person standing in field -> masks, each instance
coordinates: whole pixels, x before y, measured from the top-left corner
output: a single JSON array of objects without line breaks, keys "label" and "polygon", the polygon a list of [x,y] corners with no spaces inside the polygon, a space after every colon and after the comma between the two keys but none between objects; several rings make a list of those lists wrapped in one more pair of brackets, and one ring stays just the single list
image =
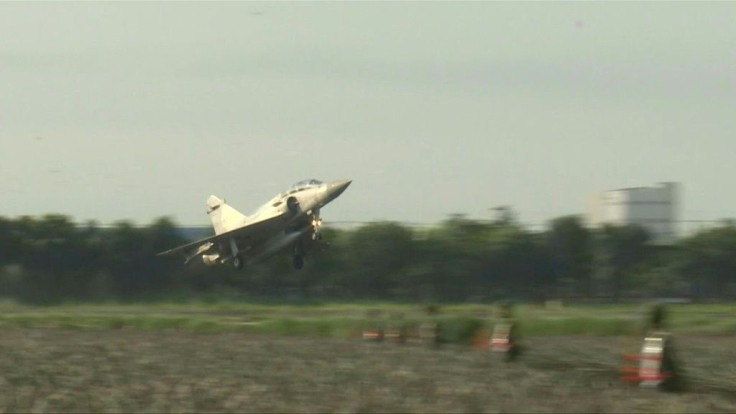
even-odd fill
[{"label": "person standing in field", "polygon": [[519,341],[519,328],[514,316],[513,304],[509,302],[505,302],[500,305],[499,312],[500,321],[495,325],[491,339],[491,350],[495,352],[503,352],[505,361],[510,362],[515,360],[521,354],[521,347]]},{"label": "person standing in field", "polygon": [[662,379],[657,386],[660,390],[665,391],[679,392],[684,390],[685,384],[681,365],[676,356],[674,342],[670,333],[666,331],[666,319],[667,313],[663,304],[657,304],[651,310],[645,336],[645,338],[660,338],[662,342],[661,360],[659,369]]},{"label": "person standing in field", "polygon": [[441,342],[441,327],[437,319],[437,315],[439,311],[437,305],[428,305],[425,309],[425,319],[421,324],[419,330],[421,342],[438,347]]}]

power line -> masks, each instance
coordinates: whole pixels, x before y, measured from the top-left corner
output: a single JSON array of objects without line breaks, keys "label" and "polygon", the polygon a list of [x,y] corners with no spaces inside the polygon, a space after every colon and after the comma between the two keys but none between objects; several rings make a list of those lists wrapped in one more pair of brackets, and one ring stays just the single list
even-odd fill
[{"label": "power line", "polygon": [[[339,220],[333,221],[327,220],[323,221],[325,226],[345,227],[374,225],[384,223],[395,223],[401,226],[426,228],[440,226],[446,221],[423,222],[392,220],[382,220]],[[112,222],[79,221],[72,222],[76,227],[81,228],[92,226],[100,228],[113,228],[122,224],[129,225],[135,228],[143,228],[150,227],[153,223],[142,224],[129,220],[120,220]],[[679,224],[709,225],[721,225],[729,222],[732,219],[689,219],[687,220],[674,220],[668,221],[668,223]],[[548,227],[553,220],[543,222],[516,222],[520,227],[531,228],[541,228]],[[206,229],[211,228],[211,224],[181,224],[174,222],[174,226],[180,228],[188,228],[195,229],[199,228]],[[497,222],[497,220],[467,218],[471,222],[482,224],[492,224]]]}]

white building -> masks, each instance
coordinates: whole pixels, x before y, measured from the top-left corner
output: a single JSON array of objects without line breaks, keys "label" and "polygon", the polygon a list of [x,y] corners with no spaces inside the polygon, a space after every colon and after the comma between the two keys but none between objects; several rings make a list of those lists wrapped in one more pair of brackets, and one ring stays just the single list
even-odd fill
[{"label": "white building", "polygon": [[644,227],[650,234],[654,243],[659,244],[670,244],[678,237],[677,224],[677,213],[679,209],[678,197],[679,183],[666,182],[660,183],[653,187],[644,187],[628,188],[606,191],[594,196],[589,218],[589,225],[596,227],[606,224],[621,225],[638,224]]}]

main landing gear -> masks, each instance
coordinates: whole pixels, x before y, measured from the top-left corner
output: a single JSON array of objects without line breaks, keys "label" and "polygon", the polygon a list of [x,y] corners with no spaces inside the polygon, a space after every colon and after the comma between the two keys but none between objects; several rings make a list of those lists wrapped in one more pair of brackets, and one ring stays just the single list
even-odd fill
[{"label": "main landing gear", "polygon": [[293,257],[292,263],[294,268],[298,270],[302,269],[304,265],[304,261],[303,257],[299,254],[295,254]]},{"label": "main landing gear", "polygon": [[240,254],[236,254],[233,258],[232,263],[235,269],[240,270],[242,270],[244,265],[242,257]]},{"label": "main landing gear", "polygon": [[242,255],[239,252],[239,250],[234,238],[230,238],[229,241],[232,257],[232,263],[236,270],[242,270],[244,263]]}]

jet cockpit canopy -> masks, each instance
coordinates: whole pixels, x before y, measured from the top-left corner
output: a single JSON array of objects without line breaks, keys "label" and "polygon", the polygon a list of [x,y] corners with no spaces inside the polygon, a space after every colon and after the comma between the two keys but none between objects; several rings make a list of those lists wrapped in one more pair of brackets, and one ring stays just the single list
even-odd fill
[{"label": "jet cockpit canopy", "polygon": [[291,187],[284,194],[291,194],[305,189],[317,187],[324,185],[322,181],[314,179],[307,179],[298,182]]}]

